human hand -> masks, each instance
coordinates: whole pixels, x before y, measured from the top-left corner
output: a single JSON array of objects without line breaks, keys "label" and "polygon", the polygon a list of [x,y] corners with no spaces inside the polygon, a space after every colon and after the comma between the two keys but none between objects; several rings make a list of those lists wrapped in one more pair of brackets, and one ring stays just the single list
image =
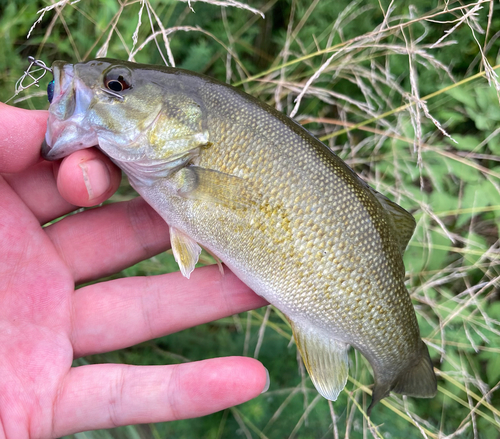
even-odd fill
[{"label": "human hand", "polygon": [[265,305],[265,301],[257,296],[228,271],[222,277],[216,266],[195,269],[189,281],[178,272],[152,277],[119,279],[95,284],[75,290],[76,285],[108,275],[164,250],[169,247],[168,226],[142,199],[108,205],[69,216],[45,228],[40,226],[81,206],[98,205],[117,189],[120,178],[119,170],[95,148],[77,152],[56,164],[41,161],[39,152],[46,125],[47,112],[20,110],[0,103],[0,267],[0,438],[52,438],[80,431],[131,424],[165,421],[201,416],[244,402],[260,394],[266,385],[266,370],[257,360],[241,357],[220,358],[171,366],[137,366],[106,364],[71,367],[73,358],[115,350],[199,324]]}]

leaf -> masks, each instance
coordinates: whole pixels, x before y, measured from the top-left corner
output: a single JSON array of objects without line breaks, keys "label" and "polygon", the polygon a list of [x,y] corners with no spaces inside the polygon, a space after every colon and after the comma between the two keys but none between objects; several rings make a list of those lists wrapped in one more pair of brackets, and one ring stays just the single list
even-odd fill
[{"label": "leaf", "polygon": [[467,246],[465,249],[464,258],[464,262],[468,265],[473,265],[481,259],[482,255],[488,248],[485,238],[475,233],[472,232],[467,235]]},{"label": "leaf", "polygon": [[404,255],[404,261],[406,269],[413,273],[417,273],[421,271],[428,270],[434,271],[442,268],[447,265],[449,252],[451,248],[450,240],[433,229],[429,231],[429,226],[430,218],[426,217],[423,221],[419,221],[413,237]]},{"label": "leaf", "polygon": [[457,208],[457,200],[456,196],[451,195],[441,190],[434,190],[430,195],[430,205],[435,207],[438,213],[439,212],[447,211],[451,211]]},{"label": "leaf", "polygon": [[478,130],[483,131],[490,131],[493,129],[495,124],[493,119],[488,115],[485,115],[481,113],[477,114],[471,115],[471,118],[475,121],[476,127]]},{"label": "leaf", "polygon": [[478,183],[481,178],[480,172],[475,168],[471,166],[461,162],[454,160],[449,160],[448,162],[449,172],[465,182],[472,183]]},{"label": "leaf", "polygon": [[489,180],[485,180],[481,186],[480,191],[484,194],[484,198],[488,200],[488,206],[494,206],[495,208],[494,212],[496,217],[500,217],[500,193],[498,188]]},{"label": "leaf", "polygon": [[496,155],[500,155],[500,139],[498,135],[497,133],[497,135],[491,138],[488,142],[488,147],[492,153]]},{"label": "leaf", "polygon": [[434,230],[430,230],[431,241],[429,247],[430,251],[426,266],[427,267],[432,270],[435,270],[444,267],[448,262],[448,256],[451,249],[452,244],[449,238]]},{"label": "leaf", "polygon": [[488,304],[487,309],[488,307],[488,312],[489,314],[493,319],[500,320],[500,302],[493,302],[495,303]]},{"label": "leaf", "polygon": [[460,150],[473,151],[477,146],[480,143],[477,137],[472,136],[468,135],[464,136],[456,134],[453,134],[453,138],[455,139],[457,143],[452,142],[452,141],[447,139],[448,143],[456,148]]},{"label": "leaf", "polygon": [[439,111],[439,115],[438,119],[442,121],[445,121],[453,126],[468,121],[468,119],[465,115],[461,113],[456,111],[456,109],[450,109],[452,110],[444,109]]},{"label": "leaf", "polygon": [[477,111],[478,110],[478,106],[474,97],[473,91],[463,87],[456,87],[446,91],[446,95],[447,94],[451,96],[458,101],[464,104],[465,106]]},{"label": "leaf", "polygon": [[188,55],[179,67],[189,70],[198,71],[202,71],[206,66],[209,62],[213,54],[213,48],[204,41],[200,41],[197,45],[192,45],[189,49]]},{"label": "leaf", "polygon": [[497,98],[496,91],[494,87],[480,87],[475,89],[476,96],[476,100],[481,110],[476,114],[484,114],[494,120],[499,120],[500,115],[500,111]]},{"label": "leaf", "polygon": [[462,199],[460,201],[460,208],[468,210],[465,212],[460,214],[457,221],[457,228],[468,222],[472,216],[480,214],[483,208],[491,204],[491,199],[487,196],[485,196],[485,191],[492,191],[491,183],[483,181],[480,185],[476,185],[472,184],[466,185]]},{"label": "leaf", "polygon": [[486,364],[486,372],[487,378],[489,383],[497,383],[500,379],[500,356],[498,353],[488,352],[487,354],[488,360]]}]

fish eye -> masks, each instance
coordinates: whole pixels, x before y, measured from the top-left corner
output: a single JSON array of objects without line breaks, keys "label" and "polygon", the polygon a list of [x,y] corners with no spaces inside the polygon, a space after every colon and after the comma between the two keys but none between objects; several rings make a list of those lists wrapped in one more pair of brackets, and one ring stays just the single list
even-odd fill
[{"label": "fish eye", "polygon": [[55,83],[53,79],[52,81],[50,81],[47,87],[47,95],[49,103],[51,103],[53,99]]},{"label": "fish eye", "polygon": [[120,93],[126,90],[133,88],[132,81],[132,71],[124,66],[119,66],[113,65],[103,72],[102,81],[104,87],[100,87],[102,91],[111,96],[120,100],[122,100],[126,97]]},{"label": "fish eye", "polygon": [[105,86],[110,90],[116,92],[120,92],[122,91],[130,88],[130,86],[121,75],[118,78],[114,79],[110,79],[105,82]]},{"label": "fish eye", "polygon": [[110,80],[105,84],[107,88],[111,90],[116,92],[120,92],[129,87],[127,87],[127,84],[122,81],[113,79],[111,80]]}]

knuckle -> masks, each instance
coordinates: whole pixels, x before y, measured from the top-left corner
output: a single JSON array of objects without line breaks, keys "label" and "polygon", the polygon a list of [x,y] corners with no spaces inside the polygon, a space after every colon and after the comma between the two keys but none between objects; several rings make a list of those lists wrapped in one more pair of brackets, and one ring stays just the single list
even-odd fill
[{"label": "knuckle", "polygon": [[[142,249],[144,256],[148,256],[156,252],[161,242],[166,241],[168,236],[167,225],[141,198],[137,198],[127,203],[127,211],[130,223],[138,243]],[[160,231],[163,227],[165,231],[163,236]]]},{"label": "knuckle", "polygon": [[120,368],[116,375],[109,384],[108,418],[111,426],[115,427],[123,425],[121,421],[122,417],[122,412],[123,402],[125,397],[126,379],[126,367]]}]

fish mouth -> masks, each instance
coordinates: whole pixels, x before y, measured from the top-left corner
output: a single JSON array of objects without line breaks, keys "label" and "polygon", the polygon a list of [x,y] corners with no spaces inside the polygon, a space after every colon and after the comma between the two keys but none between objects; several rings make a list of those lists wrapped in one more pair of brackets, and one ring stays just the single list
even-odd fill
[{"label": "fish mouth", "polygon": [[52,146],[50,146],[47,142],[46,138],[44,138],[44,139],[41,146],[41,154],[42,158],[49,161],[56,160],[58,159],[52,151]]},{"label": "fish mouth", "polygon": [[88,109],[92,98],[92,90],[81,81],[75,73],[74,65],[57,60],[53,65],[54,85],[54,95],[49,110],[46,135],[41,148],[41,155],[46,161],[58,160],[78,150],[88,148],[98,144],[97,135],[85,118]]},{"label": "fish mouth", "polygon": [[94,146],[98,146],[98,143],[86,146],[86,145],[80,142],[65,146],[64,148],[57,145],[57,143],[52,146],[48,144],[46,139],[44,139],[41,146],[41,154],[42,158],[48,161],[53,161],[61,159],[71,154],[72,153],[82,149],[86,149]]}]

